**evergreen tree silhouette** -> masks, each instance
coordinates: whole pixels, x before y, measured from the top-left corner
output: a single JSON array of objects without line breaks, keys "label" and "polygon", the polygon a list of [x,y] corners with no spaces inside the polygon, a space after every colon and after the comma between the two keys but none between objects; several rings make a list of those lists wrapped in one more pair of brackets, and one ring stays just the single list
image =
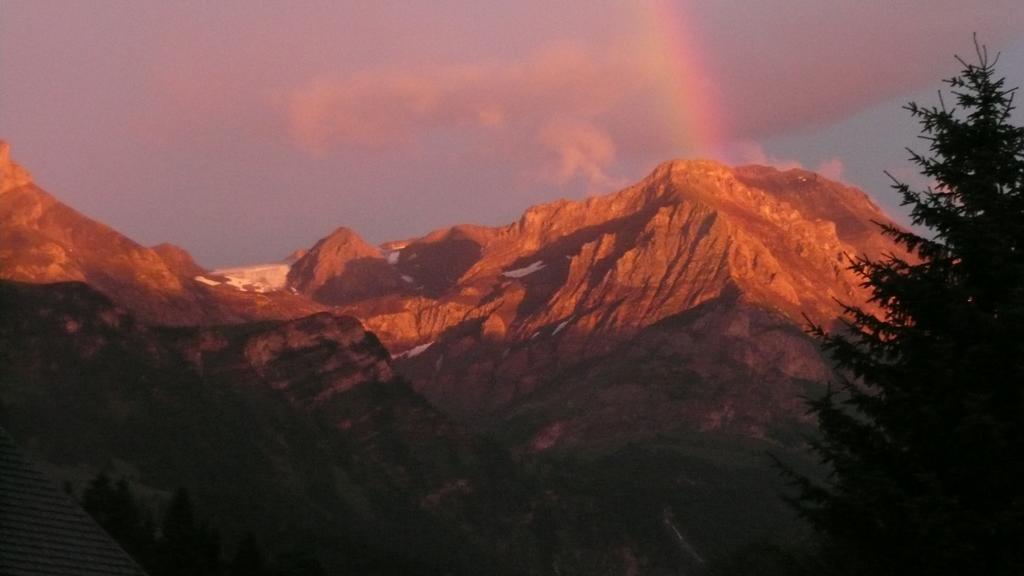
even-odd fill
[{"label": "evergreen tree silhouette", "polygon": [[242,538],[239,543],[235,554],[229,566],[228,572],[229,576],[263,576],[269,573],[263,553],[253,533],[247,532]]},{"label": "evergreen tree silhouette", "polygon": [[976,44],[977,62],[963,61],[961,74],[947,81],[956,103],[925,107],[912,103],[905,108],[919,121],[930,151],[910,157],[933,185],[922,191],[893,180],[921,233],[885,225],[884,231],[908,252],[903,256],[892,254],[876,261],[858,257],[851,266],[872,292],[871,307],[845,307],[846,330],[828,333],[820,327],[812,328],[839,367],[838,383],[823,397],[810,403],[821,433],[811,446],[831,473],[821,482],[788,471],[800,488],[795,504],[822,536],[821,556],[835,573],[1024,575],[1024,276],[1024,129],[1012,124],[1013,92],[995,72],[997,60]]},{"label": "evergreen tree silhouette", "polygon": [[102,472],[90,482],[82,497],[82,506],[140,565],[147,567],[153,564],[156,547],[155,528],[136,499],[127,479],[122,477],[116,484],[112,484],[109,476]]},{"label": "evergreen tree silhouette", "polygon": [[114,505],[113,506],[114,493],[110,477],[104,472],[100,472],[91,482],[83,493],[82,500],[82,506],[95,520],[109,532]]},{"label": "evergreen tree silhouette", "polygon": [[180,488],[175,491],[163,517],[162,528],[162,538],[159,543],[160,551],[159,574],[170,576],[194,575],[198,576],[219,574],[220,570],[220,544],[219,535],[206,523],[198,524],[190,497],[184,488]]}]

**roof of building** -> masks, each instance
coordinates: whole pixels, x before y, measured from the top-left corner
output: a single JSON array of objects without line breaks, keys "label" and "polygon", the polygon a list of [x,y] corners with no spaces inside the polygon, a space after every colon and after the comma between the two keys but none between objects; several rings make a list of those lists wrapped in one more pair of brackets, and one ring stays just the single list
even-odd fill
[{"label": "roof of building", "polygon": [[10,436],[0,427],[0,574],[7,576],[119,576],[124,575],[145,576],[145,572],[136,563],[71,497],[62,491],[19,452]]}]

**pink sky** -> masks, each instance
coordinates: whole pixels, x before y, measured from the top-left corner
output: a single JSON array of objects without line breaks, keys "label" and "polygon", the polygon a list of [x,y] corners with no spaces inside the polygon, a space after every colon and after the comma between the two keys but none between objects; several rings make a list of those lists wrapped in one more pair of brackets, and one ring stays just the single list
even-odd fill
[{"label": "pink sky", "polygon": [[[644,175],[662,160],[711,154],[732,161],[802,165],[863,186],[887,206],[892,204],[880,171],[901,167],[916,129],[898,107],[909,98],[931,98],[941,79],[958,71],[952,54],[971,55],[971,32],[1005,53],[1002,70],[1015,85],[1024,82],[1024,13],[1017,1],[829,2],[820,0],[556,2],[150,2],[5,0],[0,8],[0,134],[43,186],[68,203],[142,241],[180,243],[208,266],[278,259],[343,224],[374,241],[407,237],[459,222],[504,224],[532,203],[611,191]],[[707,122],[723,139],[705,143],[694,135],[695,122]],[[715,113],[694,109],[694,94],[713,98]],[[668,27],[651,20],[657,13],[673,15]]]}]

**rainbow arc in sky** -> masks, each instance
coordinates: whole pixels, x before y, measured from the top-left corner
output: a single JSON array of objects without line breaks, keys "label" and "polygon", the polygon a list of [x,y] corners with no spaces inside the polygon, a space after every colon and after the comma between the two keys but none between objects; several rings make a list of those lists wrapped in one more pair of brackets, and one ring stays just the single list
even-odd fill
[{"label": "rainbow arc in sky", "polygon": [[728,140],[725,118],[719,102],[721,98],[710,72],[710,63],[701,48],[700,32],[692,26],[692,20],[685,14],[686,2],[667,0],[642,0],[637,3],[642,27],[646,32],[646,47],[656,64],[664,90],[660,97],[673,125],[673,144],[680,154],[705,157],[721,157]]}]

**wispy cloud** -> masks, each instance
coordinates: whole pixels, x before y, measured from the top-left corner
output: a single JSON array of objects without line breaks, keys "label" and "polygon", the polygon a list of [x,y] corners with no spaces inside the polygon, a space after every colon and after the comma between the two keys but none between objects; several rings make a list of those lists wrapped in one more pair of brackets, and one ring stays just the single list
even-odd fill
[{"label": "wispy cloud", "polygon": [[832,180],[840,181],[844,178],[845,164],[839,157],[833,157],[823,161],[816,167],[814,171]]},{"label": "wispy cloud", "polygon": [[723,96],[729,129],[737,136],[758,139],[795,130],[803,130],[842,119],[875,104],[917,91],[957,72],[954,53],[973,58],[972,32],[980,32],[980,40],[997,49],[1021,37],[1024,15],[1017,0],[931,0],[925,9],[919,3],[872,0],[839,3],[816,0],[717,0],[713,2],[684,1],[685,11],[701,28],[707,62]]},{"label": "wispy cloud", "polygon": [[[649,91],[654,77],[647,72],[605,52],[569,47],[542,50],[523,60],[429,67],[409,70],[376,70],[341,78],[317,78],[291,91],[287,100],[288,127],[294,143],[321,155],[334,149],[357,148],[379,149],[414,145],[434,135],[453,131],[487,149],[499,150],[504,161],[533,165],[537,177],[562,185],[580,177],[593,187],[606,187],[617,181],[608,174],[617,159],[616,136],[609,131],[610,117],[629,113],[625,101]],[[639,128],[656,131],[651,125]]]},{"label": "wispy cloud", "polygon": [[760,143],[752,140],[742,140],[733,143],[726,150],[724,160],[730,163],[743,164],[755,164],[773,166],[781,170],[786,170],[796,168],[803,168],[802,164],[795,159],[783,158],[769,154]]},{"label": "wispy cloud", "polygon": [[615,145],[610,135],[604,130],[592,124],[581,122],[568,122],[555,120],[544,125],[539,134],[539,142],[557,157],[557,167],[550,175],[553,181],[560,184],[565,184],[577,176],[585,178],[590,187],[595,190],[608,189],[623,182],[610,176],[606,172],[615,159]]}]

